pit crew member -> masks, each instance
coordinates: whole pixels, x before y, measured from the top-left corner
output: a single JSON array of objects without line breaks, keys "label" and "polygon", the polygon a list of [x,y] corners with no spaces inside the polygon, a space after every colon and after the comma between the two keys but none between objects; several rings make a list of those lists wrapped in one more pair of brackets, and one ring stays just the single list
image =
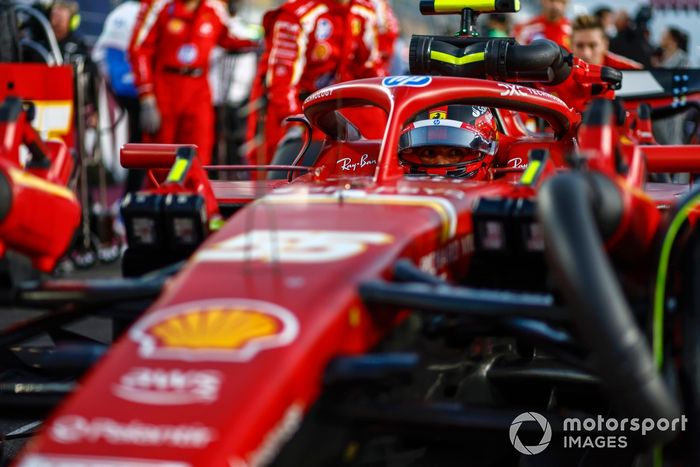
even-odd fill
[{"label": "pit crew member", "polygon": [[210,55],[214,46],[219,45],[229,50],[248,50],[257,47],[257,42],[237,37],[229,30],[230,18],[223,3],[217,0],[153,0],[139,22],[139,26],[131,46],[130,55],[141,106],[140,120],[145,142],[156,143],[185,143],[197,145],[199,158],[205,166],[211,162],[214,116],[210,89],[207,77]]},{"label": "pit crew member", "polygon": [[534,18],[527,22],[519,24],[514,27],[513,34],[519,44],[527,45],[538,39],[549,39],[571,51],[571,45],[570,38],[572,30],[569,21],[565,15],[568,0],[541,0],[541,4],[542,14]]},{"label": "pit crew member", "polygon": [[252,149],[247,155],[251,163],[266,163],[287,164],[291,162],[301,144],[301,136],[293,126],[282,141],[284,133],[283,122],[286,117],[301,112],[301,102],[314,91],[334,83],[354,79],[384,75],[378,44],[377,18],[372,4],[366,0],[288,0],[281,7],[266,14],[263,23],[265,31],[265,50],[258,66],[258,77],[250,102],[257,103],[263,95],[268,99],[262,131],[257,130],[262,119],[260,114],[251,114],[248,129],[250,141],[254,139],[258,132],[265,134],[261,146]]}]

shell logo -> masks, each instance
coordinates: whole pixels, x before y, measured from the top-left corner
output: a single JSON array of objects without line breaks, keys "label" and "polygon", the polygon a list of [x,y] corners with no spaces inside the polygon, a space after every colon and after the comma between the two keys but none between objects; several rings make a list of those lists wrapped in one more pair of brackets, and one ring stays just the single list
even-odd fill
[{"label": "shell logo", "polygon": [[182,32],[183,31],[185,27],[185,23],[183,21],[176,18],[172,18],[167,24],[167,27],[168,31],[174,34],[178,34]]},{"label": "shell logo", "polygon": [[242,362],[250,360],[262,350],[285,346],[294,340],[298,334],[299,326],[296,317],[289,311],[272,303],[254,300],[213,299],[186,303],[162,309],[148,315],[134,326],[130,332],[131,339],[139,345],[139,354],[145,359],[166,359],[192,361],[209,361]]}]

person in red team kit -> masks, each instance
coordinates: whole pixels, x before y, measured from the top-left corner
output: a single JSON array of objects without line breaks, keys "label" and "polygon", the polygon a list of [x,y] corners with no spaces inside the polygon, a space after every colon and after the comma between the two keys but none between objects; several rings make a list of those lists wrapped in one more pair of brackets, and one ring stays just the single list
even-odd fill
[{"label": "person in red team kit", "polygon": [[576,17],[573,24],[572,43],[572,51],[574,55],[593,65],[600,65],[609,66],[621,70],[638,70],[643,68],[642,64],[635,61],[609,51],[609,42],[603,26],[599,19],[593,16],[583,15]]},{"label": "person in red team kit", "polygon": [[399,36],[399,23],[388,0],[371,0],[377,19],[378,43],[381,61],[383,65],[384,70],[388,75],[393,56],[395,43]]},{"label": "person in red team kit", "polygon": [[527,45],[538,39],[549,39],[571,51],[570,38],[572,31],[571,25],[565,15],[567,4],[567,0],[541,0],[541,4],[542,14],[525,23],[518,24],[514,27],[513,34],[519,44]]},{"label": "person in red team kit", "polygon": [[[315,91],[331,84],[347,80],[384,75],[383,66],[378,46],[377,19],[372,4],[364,0],[289,0],[280,7],[266,14],[263,23],[265,30],[265,50],[259,64],[258,75],[251,97],[253,103],[260,102],[262,95],[268,99],[264,120],[264,142],[247,155],[253,163],[289,164],[302,143],[298,127],[293,127],[284,135],[284,119],[301,111],[301,104],[306,97]],[[260,114],[253,114],[249,120],[249,141],[259,132]]]},{"label": "person in red team kit", "polygon": [[131,59],[141,106],[141,123],[145,142],[197,144],[199,158],[205,166],[211,162],[214,116],[210,90],[207,77],[210,55],[216,44],[232,51],[257,47],[257,42],[236,37],[227,29],[230,18],[223,3],[217,0],[152,0],[145,5],[130,50]]}]

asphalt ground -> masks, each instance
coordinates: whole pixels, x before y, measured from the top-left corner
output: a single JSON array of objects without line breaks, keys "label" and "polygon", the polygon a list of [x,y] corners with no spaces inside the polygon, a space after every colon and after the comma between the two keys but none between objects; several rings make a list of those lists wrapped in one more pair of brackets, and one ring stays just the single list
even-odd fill
[{"label": "asphalt ground", "polygon": [[[0,405],[0,444],[2,451],[0,467],[4,467],[22,448],[28,438],[23,438],[1,441],[4,436],[15,437],[22,433],[30,433],[41,428],[41,419],[34,417],[25,417],[15,414],[9,418],[7,413],[3,416],[3,410]],[[109,344],[112,334],[112,327],[110,322],[104,318],[88,317],[63,327],[74,333],[102,343]],[[99,264],[86,269],[75,269],[52,278],[82,279],[109,278],[120,278],[121,267],[119,261],[109,264]],[[37,317],[48,312],[43,310],[21,308],[10,306],[0,306],[0,332],[29,319]],[[24,342],[23,345],[32,346],[49,346],[53,344],[52,340],[45,334]],[[12,375],[6,372],[3,379],[3,369],[0,367],[0,384],[13,381]]]}]

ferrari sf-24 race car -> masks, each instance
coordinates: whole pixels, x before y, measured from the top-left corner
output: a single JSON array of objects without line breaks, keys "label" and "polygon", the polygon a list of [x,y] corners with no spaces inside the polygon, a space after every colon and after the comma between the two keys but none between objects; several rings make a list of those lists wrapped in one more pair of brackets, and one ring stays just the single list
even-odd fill
[{"label": "ferrari sf-24 race car", "polygon": [[[664,173],[700,173],[700,145],[655,145],[651,120],[694,109],[700,99],[700,72],[642,71],[631,81],[654,80],[660,90],[653,95],[622,87],[625,99],[609,100],[621,78],[614,70],[589,67],[547,42],[522,47],[512,41],[414,37],[411,64],[416,75],[348,82],[321,89],[304,102],[304,114],[292,119],[307,129],[305,148],[290,167],[229,167],[257,174],[282,170],[284,179],[210,180],[191,146],[124,146],[122,165],[148,169],[153,188],[127,198],[122,209],[129,239],[124,271],[134,277],[118,280],[24,284],[13,293],[14,304],[49,309],[46,315],[0,334],[4,352],[16,366],[15,381],[4,388],[4,413],[26,418],[70,392],[40,428],[15,464],[21,466],[70,466],[445,465],[694,465],[700,461],[697,443],[700,398],[698,273],[700,263],[696,209],[700,196],[689,184],[661,182]],[[474,124],[447,124],[453,106],[492,116],[497,137],[461,140],[480,152],[480,180],[465,177],[465,165],[444,167],[412,158],[410,150],[428,146],[441,134],[482,134]],[[76,386],[65,374],[67,360],[74,376],[87,369],[102,349],[93,342],[40,349],[17,345],[45,331],[57,342],[76,337],[59,326],[93,313],[115,320],[118,339]],[[655,422],[636,432],[598,422],[601,417]],[[572,439],[572,419],[587,430]],[[545,89],[570,96],[574,106]],[[480,53],[481,66],[465,58]],[[531,119],[541,131],[527,129]],[[521,84],[539,80],[538,88]]]}]

